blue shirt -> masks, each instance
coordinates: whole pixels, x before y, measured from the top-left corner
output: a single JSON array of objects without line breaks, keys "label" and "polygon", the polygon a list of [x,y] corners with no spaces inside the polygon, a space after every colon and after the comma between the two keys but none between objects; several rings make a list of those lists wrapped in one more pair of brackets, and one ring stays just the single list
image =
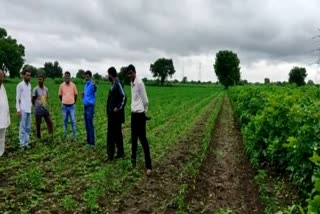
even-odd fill
[{"label": "blue shirt", "polygon": [[93,83],[92,80],[87,80],[84,88],[84,93],[83,102],[84,106],[95,105],[96,97],[96,92],[97,88],[96,87]]}]

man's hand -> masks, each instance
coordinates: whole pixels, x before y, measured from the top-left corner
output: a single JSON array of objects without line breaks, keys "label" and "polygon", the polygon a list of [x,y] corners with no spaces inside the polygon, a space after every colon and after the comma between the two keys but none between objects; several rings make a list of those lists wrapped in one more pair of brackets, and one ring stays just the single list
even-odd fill
[{"label": "man's hand", "polygon": [[120,111],[119,110],[116,106],[113,111],[116,112]]},{"label": "man's hand", "polygon": [[20,120],[21,118],[21,113],[19,112],[17,112],[17,115]]}]

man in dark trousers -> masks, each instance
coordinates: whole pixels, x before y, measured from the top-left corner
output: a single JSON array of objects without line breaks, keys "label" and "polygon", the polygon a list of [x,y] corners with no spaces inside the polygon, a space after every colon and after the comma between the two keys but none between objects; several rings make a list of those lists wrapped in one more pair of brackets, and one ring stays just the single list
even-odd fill
[{"label": "man in dark trousers", "polygon": [[[108,118],[107,137],[107,157],[106,161],[111,161],[115,158],[120,158],[124,157],[123,137],[122,132],[122,123],[124,123],[124,108],[126,100],[125,94],[123,88],[123,87],[117,77],[117,70],[113,67],[108,68],[108,79],[112,82],[111,88],[109,92],[107,103],[107,114]],[[115,144],[117,148],[117,154],[114,158],[115,148]]]},{"label": "man in dark trousers", "polygon": [[134,65],[129,65],[127,68],[128,79],[129,78],[131,82],[131,129],[132,149],[132,153],[131,160],[134,167],[136,164],[136,160],[137,144],[138,138],[139,138],[143,148],[145,160],[146,173],[149,177],[152,172],[152,167],[150,153],[149,145],[146,136],[146,119],[147,121],[146,113],[148,109],[148,99],[143,81],[136,76],[136,71]]}]

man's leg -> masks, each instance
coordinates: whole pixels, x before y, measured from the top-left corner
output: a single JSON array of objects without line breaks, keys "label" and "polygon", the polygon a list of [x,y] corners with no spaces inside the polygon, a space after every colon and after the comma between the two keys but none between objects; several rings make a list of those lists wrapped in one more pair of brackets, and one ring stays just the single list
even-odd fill
[{"label": "man's leg", "polygon": [[26,113],[21,111],[20,114],[21,112],[20,122],[19,129],[19,133],[20,147],[23,147],[27,146],[25,144],[25,131],[26,127],[25,129],[26,125]]},{"label": "man's leg", "polygon": [[0,129],[0,156],[2,156],[5,150],[5,139],[6,129],[4,128],[5,129]]},{"label": "man's leg", "polygon": [[131,149],[132,154],[131,155],[131,161],[133,166],[137,165],[136,164],[136,154],[137,150],[138,132],[138,121],[138,114],[134,113],[132,113],[131,116]]},{"label": "man's leg", "polygon": [[89,132],[89,139],[90,145],[95,145],[95,140],[94,125],[93,121],[94,119],[94,105],[90,106],[89,106],[88,112],[89,113],[88,116],[87,120],[88,118]]},{"label": "man's leg", "polygon": [[44,116],[44,120],[45,119],[48,131],[48,132],[51,136],[53,133],[53,125],[50,114],[48,113]]},{"label": "man's leg", "polygon": [[119,158],[124,156],[123,138],[122,131],[122,124],[121,117],[118,116],[120,116],[119,113],[115,113],[117,114],[117,118],[116,116],[114,125],[115,131],[115,140],[117,148],[117,156],[115,157]]},{"label": "man's leg", "polygon": [[113,115],[109,115],[108,118],[107,138],[107,152],[108,160],[113,160],[114,156],[115,144],[114,130],[114,126]]},{"label": "man's leg", "polygon": [[152,169],[149,144],[146,137],[146,120],[144,112],[143,114],[139,114],[139,138],[142,145],[143,151],[144,151],[145,165],[146,169]]},{"label": "man's leg", "polygon": [[67,107],[63,105],[62,109],[63,119],[64,136],[64,139],[67,139],[68,134],[67,130],[68,132],[67,128],[68,122],[68,114]]},{"label": "man's leg", "polygon": [[26,113],[26,122],[25,137],[26,145],[28,148],[30,139],[31,121],[31,113]]},{"label": "man's leg", "polygon": [[69,107],[70,112],[70,116],[72,128],[73,136],[73,140],[76,140],[77,135],[76,130],[75,114],[75,106],[73,105]]},{"label": "man's leg", "polygon": [[41,122],[42,116],[41,115],[37,115],[36,113],[35,117],[36,121],[36,128],[37,138],[40,139],[41,139]]}]

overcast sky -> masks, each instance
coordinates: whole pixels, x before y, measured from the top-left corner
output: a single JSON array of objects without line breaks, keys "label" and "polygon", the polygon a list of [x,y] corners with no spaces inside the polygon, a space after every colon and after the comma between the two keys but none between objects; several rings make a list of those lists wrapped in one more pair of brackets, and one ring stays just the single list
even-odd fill
[{"label": "overcast sky", "polygon": [[75,74],[79,68],[88,69],[106,76],[106,71],[110,66],[114,66],[119,70],[122,65],[135,64],[138,76],[151,78],[150,65],[157,59],[163,57],[173,59],[176,72],[172,79],[181,80],[183,76],[187,76],[188,80],[217,81],[213,68],[216,53],[220,50],[231,50],[238,54],[241,65],[241,77],[251,82],[262,82],[266,76],[272,81],[284,81],[288,79],[288,73],[293,66],[302,66],[307,68],[308,78],[320,84],[320,67],[311,63],[317,61],[317,55],[313,50],[320,47],[320,39],[311,39],[320,32],[320,0],[314,0],[207,0],[132,0],[128,1],[110,0],[80,0],[76,1],[66,0],[0,0],[0,26],[6,29],[9,34],[26,47],[26,63],[34,65],[38,67],[43,66],[44,62],[58,60],[63,69]]}]

